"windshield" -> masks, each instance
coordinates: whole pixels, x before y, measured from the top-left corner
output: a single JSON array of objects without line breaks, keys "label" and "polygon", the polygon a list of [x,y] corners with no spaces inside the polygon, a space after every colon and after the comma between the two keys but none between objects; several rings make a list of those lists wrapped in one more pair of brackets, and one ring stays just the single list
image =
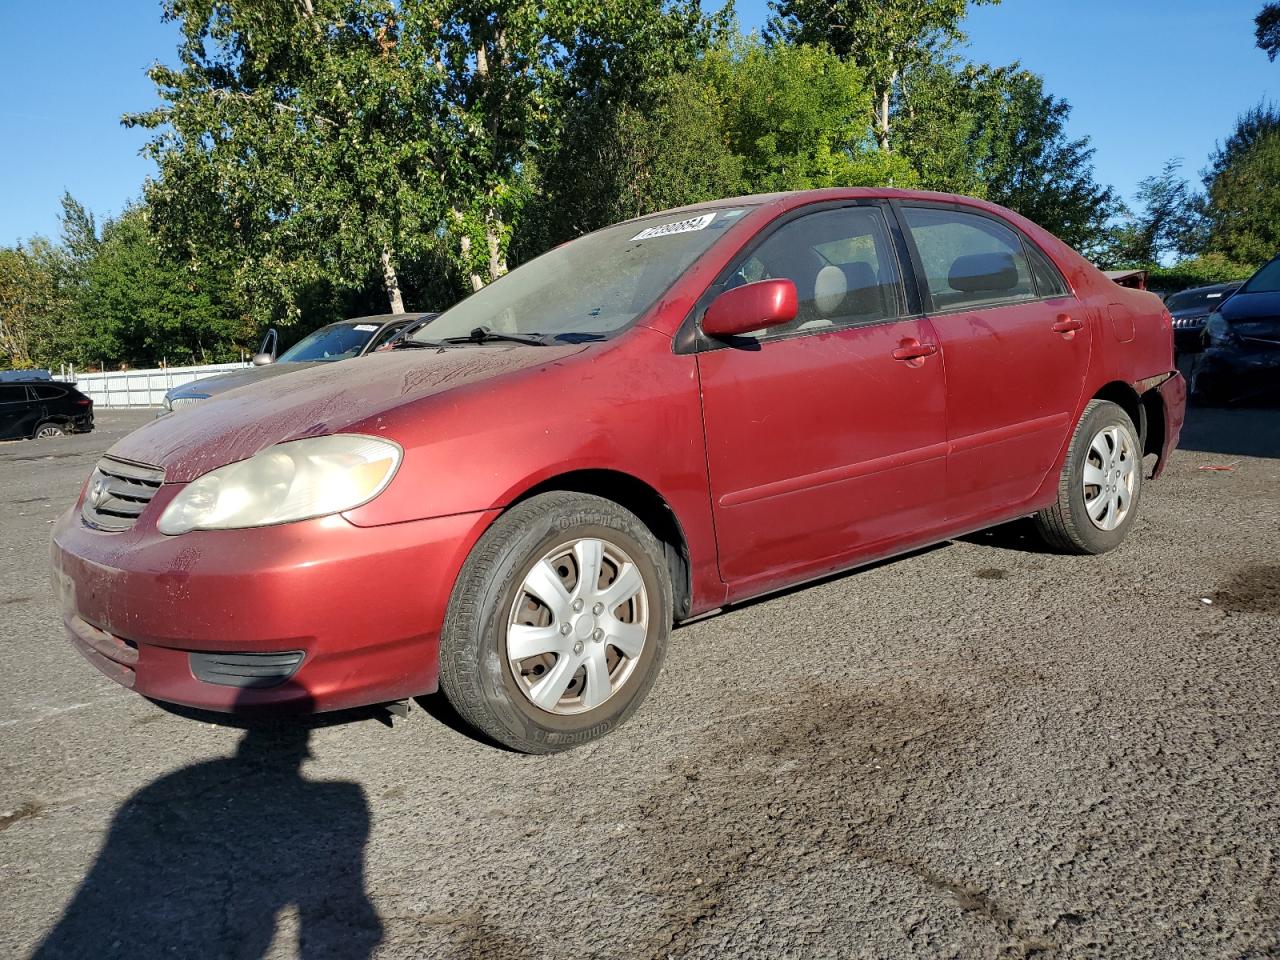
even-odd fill
[{"label": "windshield", "polygon": [[1247,283],[1240,292],[1245,293],[1271,293],[1280,292],[1280,257],[1263,266]]},{"label": "windshield", "polygon": [[357,356],[379,328],[379,323],[367,323],[349,322],[329,325],[313,332],[281,355],[276,362],[332,361]]},{"label": "windshield", "polygon": [[481,326],[496,334],[575,340],[601,338],[629,326],[654,303],[689,266],[747,211],[745,207],[694,213],[670,214],[610,227],[582,237],[547,252],[477,292],[407,338],[421,343],[466,337]]}]

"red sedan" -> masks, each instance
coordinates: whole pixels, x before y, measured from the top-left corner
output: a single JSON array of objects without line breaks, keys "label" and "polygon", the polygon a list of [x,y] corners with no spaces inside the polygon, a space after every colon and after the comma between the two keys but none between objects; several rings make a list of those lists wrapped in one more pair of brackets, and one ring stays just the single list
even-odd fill
[{"label": "red sedan", "polygon": [[111,448],[53,534],[52,560],[67,629],[76,648],[108,676],[150,698],[219,711],[330,710],[442,691],[473,726],[519,751],[552,752],[604,735],[633,713],[657,677],[672,625],[727,605],[1030,514],[1046,540],[1060,550],[1100,554],[1124,540],[1140,507],[1146,454],[1157,478],[1180,436],[1186,389],[1173,364],[1171,320],[1155,296],[1117,286],[1059,240],[1007,209],[961,197],[887,190],[828,190],[725,200],[615,225],[552,250],[463,301],[394,352],[239,389],[147,425]]}]

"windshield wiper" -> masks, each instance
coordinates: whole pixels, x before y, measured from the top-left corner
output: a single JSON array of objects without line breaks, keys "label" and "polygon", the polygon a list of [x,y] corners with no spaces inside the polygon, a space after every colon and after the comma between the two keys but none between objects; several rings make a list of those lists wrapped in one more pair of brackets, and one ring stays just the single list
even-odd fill
[{"label": "windshield wiper", "polygon": [[410,339],[403,339],[393,343],[391,349],[441,349],[444,345],[438,341],[425,341]]},{"label": "windshield wiper", "polygon": [[488,342],[512,342],[527,345],[542,346],[547,344],[547,339],[545,335],[535,333],[526,335],[508,334],[493,331],[489,328],[484,326],[475,327],[467,336],[443,338],[442,342],[448,344],[460,344],[471,343],[480,344]]}]

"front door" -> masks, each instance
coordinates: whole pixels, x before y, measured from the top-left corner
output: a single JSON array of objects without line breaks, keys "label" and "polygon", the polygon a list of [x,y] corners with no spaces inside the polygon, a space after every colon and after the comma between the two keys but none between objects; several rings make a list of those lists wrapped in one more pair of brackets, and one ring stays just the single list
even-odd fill
[{"label": "front door", "polygon": [[954,522],[978,518],[1021,504],[1034,496],[1057,461],[1081,398],[1091,348],[1089,318],[1046,256],[1004,222],[986,215],[936,207],[904,206],[902,210],[933,303],[927,307],[945,359],[947,382],[949,515]]},{"label": "front door", "polygon": [[796,283],[800,308],[796,322],[702,352],[698,356],[710,481],[721,571],[733,597],[748,595],[850,565],[942,522],[945,508],[945,382],[935,334],[927,319],[909,314],[897,251],[883,207],[872,203],[805,214],[778,227],[735,265],[725,287],[768,278],[788,278]]}]

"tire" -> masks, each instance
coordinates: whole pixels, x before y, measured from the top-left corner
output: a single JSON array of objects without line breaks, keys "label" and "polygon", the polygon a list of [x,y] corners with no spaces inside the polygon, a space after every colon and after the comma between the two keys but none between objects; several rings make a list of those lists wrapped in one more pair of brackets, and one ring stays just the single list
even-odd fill
[{"label": "tire", "polygon": [[[1042,539],[1052,548],[1073,554],[1101,554],[1119,546],[1134,523],[1139,509],[1143,482],[1142,448],[1138,433],[1129,415],[1120,406],[1107,401],[1093,400],[1087,406],[1073,434],[1059,483],[1057,503],[1036,514],[1035,525]],[[1086,485],[1086,469],[1100,479],[1100,483]],[[1113,457],[1117,439],[1122,447],[1120,459],[1108,459],[1108,451]]]},{"label": "tire", "polygon": [[61,437],[68,435],[68,431],[64,425],[52,422],[48,422],[39,425],[34,434],[34,439],[49,439]]},{"label": "tire", "polygon": [[[600,738],[626,721],[640,705],[660,671],[673,621],[672,590],[662,545],[635,515],[607,499],[578,493],[556,492],[537,495],[503,514],[479,540],[464,563],[451,595],[440,642],[440,689],[464,721],[493,740],[522,753],[553,753]],[[578,574],[583,568],[600,570],[594,590]],[[518,642],[531,655],[519,658]],[[617,606],[604,607],[623,595]]]}]

